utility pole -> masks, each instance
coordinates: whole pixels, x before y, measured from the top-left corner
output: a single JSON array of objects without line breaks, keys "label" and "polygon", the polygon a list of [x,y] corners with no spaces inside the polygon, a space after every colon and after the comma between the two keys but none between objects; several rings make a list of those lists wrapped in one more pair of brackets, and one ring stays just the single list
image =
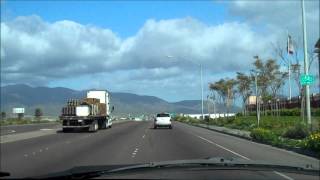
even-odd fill
[{"label": "utility pole", "polygon": [[318,70],[319,79],[318,90],[320,95],[320,38],[319,38],[315,45],[315,48],[314,53],[316,53],[318,57]]},{"label": "utility pole", "polygon": [[[305,75],[309,75],[309,66],[307,50],[307,43],[306,30],[305,13],[304,0],[301,0],[302,8],[302,17],[303,33],[303,37],[304,55],[304,71]],[[307,85],[305,86],[306,94],[306,102],[307,118],[307,122],[310,129],[310,130],[312,129],[311,116],[310,102],[310,98],[309,85]]]}]

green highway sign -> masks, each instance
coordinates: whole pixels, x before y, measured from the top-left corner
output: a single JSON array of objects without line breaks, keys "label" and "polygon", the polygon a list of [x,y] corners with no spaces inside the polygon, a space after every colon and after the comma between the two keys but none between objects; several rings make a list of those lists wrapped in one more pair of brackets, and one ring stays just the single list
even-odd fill
[{"label": "green highway sign", "polygon": [[313,84],[315,80],[314,76],[310,75],[308,75],[302,74],[300,77],[300,81],[302,85],[308,85]]}]

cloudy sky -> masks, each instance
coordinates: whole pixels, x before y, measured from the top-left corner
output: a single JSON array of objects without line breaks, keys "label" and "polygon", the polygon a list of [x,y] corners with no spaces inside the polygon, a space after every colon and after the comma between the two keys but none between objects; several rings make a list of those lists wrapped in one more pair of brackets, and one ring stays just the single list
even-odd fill
[{"label": "cloudy sky", "polygon": [[[263,59],[275,57],[271,44],[276,43],[286,46],[287,31],[302,47],[301,4],[299,0],[265,1],[189,1],[149,2],[145,1],[137,2],[96,1],[92,2],[80,1],[23,1],[13,1],[3,0],[1,4],[1,85],[23,83],[35,86],[66,87],[74,89],[88,89],[92,88],[107,89],[114,92],[128,92],[146,95],[154,95],[169,101],[176,101],[186,99],[200,99],[200,72],[199,64],[203,65],[205,96],[208,92],[207,84],[223,77],[234,77],[237,71],[248,72],[252,68],[253,56],[258,55]],[[313,49],[315,43],[319,36],[319,0],[306,0],[306,8],[308,48]],[[316,60],[311,71],[314,75],[318,73]],[[313,92],[318,91],[316,84],[310,88]]]}]

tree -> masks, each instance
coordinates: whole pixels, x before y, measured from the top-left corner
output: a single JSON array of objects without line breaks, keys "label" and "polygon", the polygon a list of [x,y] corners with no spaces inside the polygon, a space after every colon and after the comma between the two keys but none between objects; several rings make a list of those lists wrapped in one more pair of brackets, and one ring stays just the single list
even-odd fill
[{"label": "tree", "polygon": [[246,104],[247,100],[252,93],[250,86],[252,82],[252,81],[251,77],[243,73],[239,72],[237,72],[237,86],[238,92],[242,98],[243,108],[243,112],[245,116],[246,114]]},{"label": "tree", "polygon": [[255,67],[255,69],[250,70],[254,73],[250,76],[254,76],[252,78],[253,80],[255,75],[257,75],[258,79],[258,84],[263,100],[271,100],[271,99],[275,98],[276,94],[281,86],[283,85],[284,81],[284,77],[287,77],[287,73],[284,73],[280,71],[280,67],[276,62],[274,59],[269,59],[264,63],[263,64],[262,60],[257,57],[255,62],[253,63]]},{"label": "tree", "polygon": [[43,114],[42,109],[38,108],[36,108],[35,111],[35,117],[39,122],[41,120],[41,116],[43,116]]},{"label": "tree", "polygon": [[274,75],[273,81],[271,81],[270,87],[273,100],[273,104],[275,104],[275,107],[277,115],[277,116],[281,115],[279,113],[279,107],[278,96],[277,96],[279,91],[284,84],[285,84],[285,80],[287,77],[288,73],[287,72],[283,72],[285,73],[279,71],[279,68],[274,72],[273,77]]},{"label": "tree", "polygon": [[235,95],[236,89],[235,91],[236,80],[226,78],[228,79],[221,79],[218,81],[214,83],[210,83],[209,86],[210,89],[216,91],[217,93],[221,98],[224,104],[227,109],[227,115],[230,111],[230,106],[232,105]]},{"label": "tree", "polygon": [[5,120],[6,118],[6,112],[2,111],[4,112],[1,112],[1,120]]},{"label": "tree", "polygon": [[264,64],[262,60],[257,56],[256,55],[256,60],[253,64],[255,67],[255,69],[250,70],[254,72],[255,73],[251,75],[253,80],[256,77],[253,77],[257,75],[258,82],[257,82],[259,89],[259,93],[264,101],[269,99],[268,88],[270,83],[270,78],[267,73],[268,73],[268,68],[269,70],[271,66],[272,68],[272,63],[267,64],[269,65]]},{"label": "tree", "polygon": [[[278,109],[277,98],[277,94],[280,89],[284,84],[285,83],[285,79],[283,78],[287,77],[287,73],[284,73],[280,71],[280,65],[278,65],[274,59],[268,59],[265,63],[257,56],[255,56],[256,60],[254,63],[255,69],[252,69],[253,74],[251,75],[253,80],[257,75],[258,93],[262,98],[262,102],[272,102],[271,107],[272,112],[274,108],[274,105],[276,109]],[[266,114],[265,110],[263,114]],[[264,105],[262,108],[265,109]]]}]

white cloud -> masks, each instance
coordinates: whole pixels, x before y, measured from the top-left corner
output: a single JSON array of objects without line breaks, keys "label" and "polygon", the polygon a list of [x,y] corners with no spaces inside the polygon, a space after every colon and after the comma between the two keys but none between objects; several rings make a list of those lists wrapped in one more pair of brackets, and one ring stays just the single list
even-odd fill
[{"label": "white cloud", "polygon": [[[245,1],[238,0],[227,3],[230,5],[229,12],[232,16],[244,17],[246,22],[253,26],[261,26],[265,27],[263,31],[266,33],[272,33],[276,35],[278,40],[285,40],[287,31],[300,43],[302,43],[302,16],[301,1],[286,0],[282,1],[271,1],[267,0],[255,1]],[[306,0],[305,3],[305,9],[307,29],[308,40],[310,48],[312,48],[319,37],[319,1],[315,0]]]},{"label": "white cloud", "polygon": [[[265,54],[266,46],[269,39],[261,36],[253,31],[247,24],[235,22],[227,23],[216,26],[209,26],[191,17],[179,19],[163,20],[158,21],[151,19],[147,21],[135,36],[122,40],[110,30],[80,24],[72,21],[64,20],[52,23],[46,22],[36,15],[31,16],[18,17],[11,21],[1,23],[1,51],[6,55],[2,57],[2,71],[5,75],[4,82],[29,81],[26,77],[33,75],[41,83],[55,79],[64,78],[108,71],[133,70],[137,74],[129,78],[149,79],[180,75],[167,70],[171,68],[182,71],[192,70],[194,65],[182,59],[183,57],[195,63],[202,63],[206,69],[216,73],[225,72],[232,72],[246,68],[255,53],[259,52]],[[180,58],[175,60],[166,58],[167,54]]]},{"label": "white cloud", "polygon": [[[28,74],[31,74],[40,79],[61,78],[87,73],[102,72],[106,66],[105,63],[110,60],[113,52],[118,50],[121,42],[119,38],[115,36],[111,30],[82,25],[71,21],[60,21],[53,23],[47,23],[37,16],[29,16],[25,17],[18,17],[11,22],[1,22],[1,49],[4,53],[5,57],[1,56],[2,62],[2,67],[1,71],[5,74],[4,81],[8,80],[11,77],[10,81],[15,81],[14,77],[23,81],[29,81],[23,77]],[[20,78],[17,74],[21,74]]]}]

